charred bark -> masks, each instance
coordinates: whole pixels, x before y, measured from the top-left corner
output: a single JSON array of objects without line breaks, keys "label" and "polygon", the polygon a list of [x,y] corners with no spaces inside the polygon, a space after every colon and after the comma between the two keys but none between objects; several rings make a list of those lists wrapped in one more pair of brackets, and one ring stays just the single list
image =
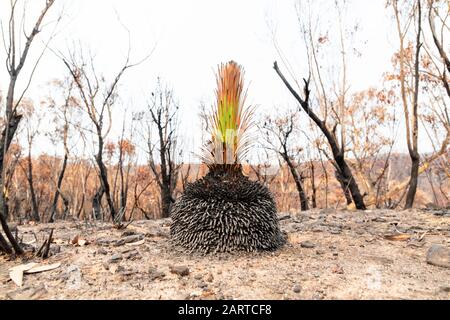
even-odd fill
[{"label": "charred bark", "polygon": [[[59,197],[61,192],[60,192],[66,169],[68,160],[68,153],[66,152],[64,156],[64,157],[61,169],[58,176],[57,184],[55,192],[53,199],[51,210],[51,214],[50,217],[49,222],[52,223],[55,221],[55,217],[57,209],[57,205]],[[63,201],[65,200],[64,198]]]},{"label": "charred bark", "polygon": [[114,221],[116,214],[114,203],[111,196],[110,189],[110,185],[108,179],[108,174],[107,169],[103,161],[103,148],[104,144],[101,129],[97,127],[97,132],[99,141],[98,148],[98,152],[96,156],[96,160],[99,170],[99,177],[102,187],[102,194],[100,197],[100,204],[101,202],[101,196],[105,195],[112,220]]},{"label": "charred bark", "polygon": [[[27,180],[29,187],[31,199],[32,219],[37,222],[40,221],[39,208],[34,187],[33,176],[33,167],[32,163],[31,150],[30,151],[29,149],[28,156],[27,176]],[[30,149],[31,149],[31,143],[30,145]]]},{"label": "charred bark", "polygon": [[100,186],[96,193],[94,195],[92,202],[93,215],[96,220],[100,219],[102,215],[101,202],[104,192],[103,186]]},{"label": "charred bark", "polygon": [[[23,116],[13,113],[9,119],[8,123],[2,131],[0,149],[0,173],[2,173],[4,168],[4,156],[8,150],[15,133],[22,117]],[[15,238],[12,234],[7,223],[6,218],[8,215],[8,206],[3,189],[4,183],[3,179],[1,174],[0,179],[0,186],[2,187],[0,191],[0,222],[5,235],[13,248],[16,254],[22,254],[23,250],[18,243]],[[7,245],[5,249],[10,251],[9,245]]]},{"label": "charred bark", "polygon": [[315,180],[315,167],[313,162],[311,161],[310,165],[311,183],[312,192],[311,199],[312,208],[317,208],[317,190]]},{"label": "charred bark", "polygon": [[416,42],[416,47],[414,69],[414,89],[412,123],[412,144],[409,140],[409,132],[408,135],[408,148],[411,160],[411,166],[410,181],[405,203],[405,210],[413,207],[415,197],[417,189],[420,161],[418,150],[418,107],[419,85],[420,80],[419,76],[420,50],[422,45],[420,41],[422,29],[421,24],[422,11],[421,10],[421,1],[417,0],[418,8],[418,26]]},{"label": "charred bark", "polygon": [[308,198],[307,197],[303,187],[303,181],[302,183],[303,178],[299,175],[297,170],[296,168],[289,157],[285,154],[284,153],[283,157],[289,168],[292,176],[294,180],[299,197],[301,209],[303,211],[305,211],[309,210]]},{"label": "charred bark", "polygon": [[346,182],[341,173],[339,169],[336,169],[335,172],[335,177],[336,179],[339,183],[344,194],[346,201],[347,205],[349,205],[353,202],[352,197],[350,191],[348,187],[348,182]]},{"label": "charred bark", "polygon": [[334,133],[329,130],[325,122],[320,119],[312,110],[309,104],[309,97],[310,93],[309,84],[309,80],[304,79],[304,99],[296,92],[278,68],[277,62],[274,63],[274,68],[280,78],[297,101],[310,118],[319,128],[325,136],[332,151],[333,157],[337,166],[338,166],[344,181],[347,183],[354,203],[356,208],[362,210],[366,209],[362,195],[351,171],[345,159],[343,147],[339,147],[338,141]]}]

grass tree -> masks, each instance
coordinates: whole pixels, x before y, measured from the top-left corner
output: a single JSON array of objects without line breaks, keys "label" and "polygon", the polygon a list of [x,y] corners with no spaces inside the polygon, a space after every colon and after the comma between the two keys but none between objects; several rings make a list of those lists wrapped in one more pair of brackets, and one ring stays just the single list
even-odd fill
[{"label": "grass tree", "polygon": [[276,211],[276,204],[270,191],[261,183],[251,180],[243,174],[241,161],[248,153],[252,140],[249,129],[252,125],[253,109],[245,106],[246,91],[244,87],[243,68],[235,62],[231,61],[219,66],[217,76],[216,103],[208,118],[210,139],[203,149],[201,158],[209,170],[205,177],[187,185],[185,191],[172,207],[171,239],[174,244],[193,251],[208,252],[274,250],[282,246],[285,240],[280,231]]}]

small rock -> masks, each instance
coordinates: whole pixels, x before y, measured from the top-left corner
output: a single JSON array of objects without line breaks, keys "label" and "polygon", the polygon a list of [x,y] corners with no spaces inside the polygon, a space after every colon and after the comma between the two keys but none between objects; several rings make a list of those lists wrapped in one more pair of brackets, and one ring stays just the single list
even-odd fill
[{"label": "small rock", "polygon": [[128,259],[135,260],[139,258],[142,258],[137,250],[134,250],[130,251],[124,254],[123,257],[124,259]]},{"label": "small rock", "polygon": [[101,248],[97,250],[96,253],[97,254],[106,255],[109,253],[103,248]]},{"label": "small rock", "polygon": [[119,265],[112,265],[111,267],[110,265],[109,271],[113,274],[114,274],[125,271],[125,268],[123,266]]},{"label": "small rock", "polygon": [[338,256],[338,253],[337,252],[333,252],[333,256]]},{"label": "small rock", "polygon": [[125,241],[123,239],[119,239],[119,240],[114,241],[114,246],[121,246],[125,244]]},{"label": "small rock", "polygon": [[318,249],[317,251],[316,249],[316,254],[318,255],[322,255],[326,252],[324,250]]},{"label": "small rock", "polygon": [[291,218],[291,215],[287,213],[288,214],[279,214],[278,220],[280,221],[287,220]]},{"label": "small rock", "polygon": [[110,263],[116,263],[122,260],[123,258],[121,254],[115,254],[113,255],[112,255],[110,259],[107,261]]},{"label": "small rock", "polygon": [[324,300],[324,295],[321,293],[315,293],[312,298],[312,300]]},{"label": "small rock", "polygon": [[195,276],[194,274],[194,279],[199,280],[200,280],[204,277],[200,274],[196,274]]},{"label": "small rock", "polygon": [[448,293],[450,293],[450,286],[444,286],[439,289],[442,291]]},{"label": "small rock", "polygon": [[189,275],[190,272],[188,267],[184,266],[170,266],[170,272],[181,276],[185,276]]},{"label": "small rock", "polygon": [[208,287],[208,285],[203,281],[199,281],[198,286],[200,288],[204,289]]},{"label": "small rock", "polygon": [[138,234],[134,235],[131,235],[123,237],[121,240],[123,240],[124,243],[131,243],[139,241],[143,239],[144,239],[145,236],[142,234]]},{"label": "small rock", "polygon": [[116,241],[114,240],[102,238],[98,239],[94,242],[98,245],[105,246],[115,243]]},{"label": "small rock", "polygon": [[152,267],[150,267],[148,271],[149,272],[149,276],[150,280],[164,279],[163,278],[165,277],[165,273],[157,270],[156,268]]},{"label": "small rock", "polygon": [[294,291],[292,292],[299,293],[301,292],[301,288],[300,285],[296,284],[295,284],[292,289]]},{"label": "small rock", "polygon": [[214,278],[212,274],[210,273],[209,273],[206,278],[205,280],[208,282],[213,282]]},{"label": "small rock", "polygon": [[313,243],[309,241],[304,241],[300,243],[300,246],[304,248],[315,248],[316,245]]},{"label": "small rock", "polygon": [[437,210],[439,211],[435,211],[432,213],[436,216],[441,216],[450,215],[450,210]]},{"label": "small rock", "polygon": [[122,232],[121,236],[122,238],[125,237],[133,235],[134,235],[138,234],[134,231],[130,230],[125,230],[127,231]]},{"label": "small rock", "polygon": [[427,263],[433,265],[448,268],[450,268],[450,249],[441,245],[433,244],[430,248],[427,253],[426,259]]}]

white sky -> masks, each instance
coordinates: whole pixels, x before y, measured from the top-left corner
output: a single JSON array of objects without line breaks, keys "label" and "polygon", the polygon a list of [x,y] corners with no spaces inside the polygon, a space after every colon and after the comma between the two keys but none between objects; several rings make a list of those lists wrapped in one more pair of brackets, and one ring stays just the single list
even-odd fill
[{"label": "white sky", "polygon": [[[64,8],[65,15],[58,28],[59,32],[51,44],[51,48],[65,52],[76,43],[89,48],[96,55],[97,69],[109,77],[122,67],[127,49],[127,34],[117,19],[117,13],[124,25],[130,30],[132,45],[132,59],[138,61],[155,47],[152,56],[143,64],[127,72],[121,82],[120,91],[123,102],[134,110],[144,110],[146,98],[154,86],[156,77],[161,76],[165,82],[171,84],[180,103],[182,132],[188,132],[195,140],[199,140],[199,104],[202,99],[208,107],[214,100],[214,70],[218,64],[232,59],[243,65],[246,71],[246,79],[250,82],[248,103],[259,105],[260,112],[270,112],[277,106],[281,107],[296,104],[272,69],[273,61],[280,60],[272,44],[268,22],[276,25],[278,43],[298,73],[299,78],[307,75],[301,36],[295,10],[295,0],[191,0],[58,0],[48,21],[57,15]],[[395,42],[389,11],[385,9],[385,0],[353,0],[350,5],[350,20],[359,21],[361,28],[361,37],[367,42],[359,48],[363,57],[349,62],[349,80],[354,90],[361,89],[380,84],[382,73],[389,68]],[[64,66],[49,50],[39,66],[28,95],[37,102],[47,80],[59,78],[66,73]],[[7,75],[4,66],[4,50],[0,54],[0,88],[5,94]],[[42,6],[43,0],[28,1],[29,13],[35,15]],[[8,11],[8,0],[0,0],[0,16],[4,22]],[[33,47],[34,58],[39,49],[39,43]],[[116,121],[116,128],[120,129],[121,121]],[[45,149],[45,142],[39,147]],[[51,27],[45,31],[50,33]]]}]

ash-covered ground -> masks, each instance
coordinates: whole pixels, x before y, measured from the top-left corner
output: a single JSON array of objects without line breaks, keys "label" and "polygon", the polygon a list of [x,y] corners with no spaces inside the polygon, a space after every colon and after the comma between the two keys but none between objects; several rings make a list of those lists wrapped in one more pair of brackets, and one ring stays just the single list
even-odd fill
[{"label": "ash-covered ground", "polygon": [[[45,260],[28,255],[24,258],[12,260],[5,256],[0,256],[0,299],[450,299],[450,214],[448,210],[436,211],[409,210],[405,211],[372,210],[361,212],[315,210],[293,214],[279,214],[281,228],[288,234],[288,243],[280,250],[273,252],[203,255],[185,253],[171,246],[169,239],[170,219],[134,222],[124,230],[116,230],[110,223],[67,221],[53,224],[21,225],[17,227],[23,242],[38,248],[50,230],[54,227],[54,240],[51,247],[51,256]],[[58,268],[40,273],[24,274],[22,287],[17,286],[9,277],[9,268],[28,262],[43,264],[61,263]]]}]

